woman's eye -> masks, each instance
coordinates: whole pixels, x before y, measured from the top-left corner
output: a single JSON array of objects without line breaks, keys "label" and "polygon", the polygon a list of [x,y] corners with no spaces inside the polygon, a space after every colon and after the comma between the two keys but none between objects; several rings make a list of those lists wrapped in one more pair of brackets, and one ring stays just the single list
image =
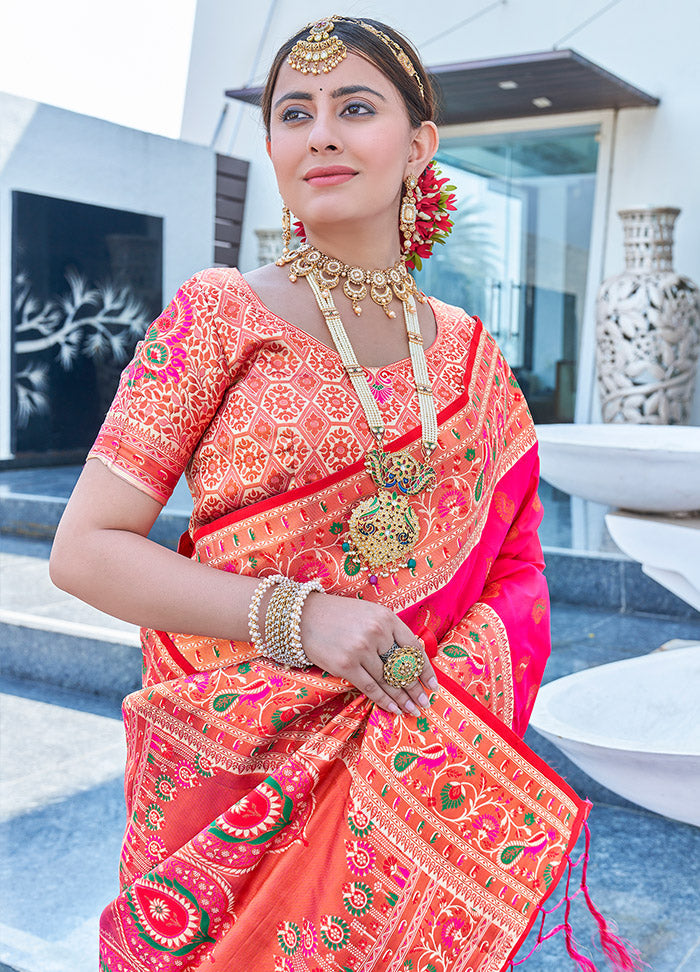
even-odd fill
[{"label": "woman's eye", "polygon": [[351,103],[346,106],[343,111],[348,114],[353,115],[374,114],[373,108],[363,103]]},{"label": "woman's eye", "polygon": [[282,122],[291,121],[295,121],[309,116],[308,114],[300,109],[296,108],[288,108],[283,111],[281,118]]}]

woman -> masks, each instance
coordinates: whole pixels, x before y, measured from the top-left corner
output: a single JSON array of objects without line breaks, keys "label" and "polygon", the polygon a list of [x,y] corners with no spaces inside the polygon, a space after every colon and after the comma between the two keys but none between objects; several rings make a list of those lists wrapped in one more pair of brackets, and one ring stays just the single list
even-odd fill
[{"label": "woman", "polygon": [[[300,31],[281,48],[271,70],[263,102],[269,152],[284,202],[302,221],[308,243],[256,272],[207,269],[186,282],[138,347],[59,527],[50,564],[55,583],[110,613],[143,626],[144,688],[125,699],[127,824],[121,864],[121,894],[102,914],[101,969],[334,970],[500,970],[507,966],[563,869],[589,809],[521,743],[548,652],[548,603],[536,530],[540,520],[535,434],[524,399],[500,353],[478,319],[417,292],[403,261],[423,245],[420,182],[438,146],[430,83],[416,53],[401,36],[380,23],[335,17]],[[178,556],[146,538],[183,468],[193,493],[195,512]]]}]

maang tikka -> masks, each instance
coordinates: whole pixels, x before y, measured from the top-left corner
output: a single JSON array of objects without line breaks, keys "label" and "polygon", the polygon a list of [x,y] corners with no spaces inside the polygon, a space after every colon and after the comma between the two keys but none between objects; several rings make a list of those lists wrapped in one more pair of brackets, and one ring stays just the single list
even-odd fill
[{"label": "maang tikka", "polygon": [[336,15],[307,25],[310,31],[307,37],[296,42],[287,59],[290,66],[304,74],[318,74],[331,72],[346,57],[348,50],[343,40],[333,33],[336,23],[343,22],[357,25],[376,36],[391,52],[409,76],[413,77],[424,99],[425,97],[424,85],[411,59],[401,46],[384,32],[363,20]]},{"label": "maang tikka", "polygon": [[336,16],[309,25],[310,32],[307,38],[296,42],[287,59],[290,66],[304,74],[313,74],[326,73],[334,69],[347,55],[347,49],[341,38],[331,34]]}]

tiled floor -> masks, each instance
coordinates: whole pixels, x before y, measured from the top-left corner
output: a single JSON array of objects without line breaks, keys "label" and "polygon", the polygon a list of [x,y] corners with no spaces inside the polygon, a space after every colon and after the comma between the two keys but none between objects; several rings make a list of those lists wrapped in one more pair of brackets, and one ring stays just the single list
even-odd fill
[{"label": "tiled floor", "polygon": [[[3,888],[12,888],[12,895],[5,894],[0,913],[0,961],[27,972],[92,972],[96,967],[96,930],[100,910],[116,892],[116,866],[124,819],[122,782],[123,746],[118,706],[93,697],[8,681],[2,687],[2,775],[10,789],[0,832],[0,870]],[[527,741],[562,773],[582,796],[588,796],[596,802],[591,818],[592,844],[589,880],[594,900],[606,914],[616,920],[621,934],[636,943],[654,972],[698,972],[700,968],[700,830],[639,809],[589,779],[531,730]],[[700,638],[700,623],[623,615],[556,604],[553,615],[553,652],[546,680],[589,666],[650,651],[671,638]],[[573,967],[558,936],[551,940],[522,967],[529,972],[565,972]],[[574,921],[582,947],[589,948],[594,928],[579,897],[574,906]]]},{"label": "tiled floor", "polygon": [[0,819],[0,884],[3,888],[0,923],[0,959],[14,969],[33,972],[93,972],[97,968],[96,929],[100,909],[118,889],[116,867],[124,824],[123,782],[124,738],[118,706],[106,704],[97,697],[82,697],[66,691],[2,681],[0,772],[4,797]]}]

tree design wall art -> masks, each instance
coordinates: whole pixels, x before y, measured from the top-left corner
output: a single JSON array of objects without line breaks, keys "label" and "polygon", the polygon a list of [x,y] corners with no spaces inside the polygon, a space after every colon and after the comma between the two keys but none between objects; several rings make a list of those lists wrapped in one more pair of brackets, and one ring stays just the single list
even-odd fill
[{"label": "tree design wall art", "polygon": [[75,460],[90,447],[114,392],[119,374],[148,325],[159,314],[162,303],[162,218],[28,193],[13,192],[13,282],[12,307],[13,361],[13,451],[17,456],[47,453]]}]

